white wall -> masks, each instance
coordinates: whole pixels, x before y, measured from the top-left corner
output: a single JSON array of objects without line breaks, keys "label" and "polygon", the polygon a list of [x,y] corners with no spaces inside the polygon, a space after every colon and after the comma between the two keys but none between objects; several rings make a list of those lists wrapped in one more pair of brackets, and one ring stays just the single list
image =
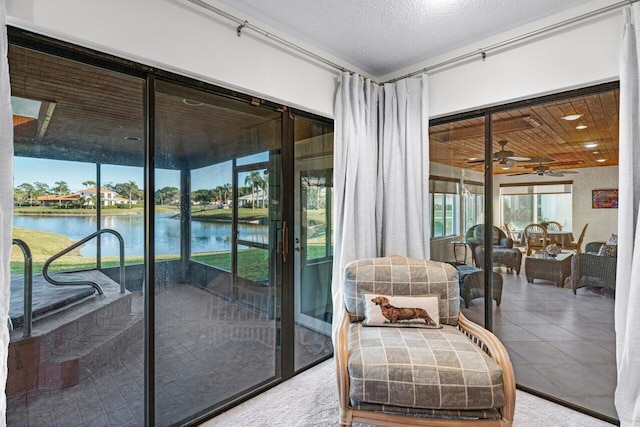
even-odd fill
[{"label": "white wall", "polygon": [[623,26],[623,13],[621,8],[581,23],[573,25],[502,50],[488,53],[485,61],[481,60],[479,50],[500,42],[522,35],[618,2],[618,0],[596,0],[581,6],[478,42],[382,77],[383,82],[470,52],[478,52],[477,56],[463,64],[458,64],[446,69],[437,69],[429,73],[430,91],[430,110],[432,118],[479,108],[604,82],[617,80],[619,75],[618,55]]},{"label": "white wall", "polygon": [[[247,31],[241,38],[236,37],[235,25],[181,0],[6,0],[9,24],[155,66],[327,116],[332,116],[337,72],[274,46],[260,36],[253,36]],[[620,9],[611,13],[517,46],[488,54],[486,61],[474,59],[468,63],[434,71],[430,77],[430,110],[433,117],[504,102],[617,79],[619,42],[622,30],[622,13]],[[613,3],[618,0],[596,0],[582,6],[476,43],[386,76],[380,76],[375,80],[382,81],[523,34]],[[269,28],[253,18],[233,13],[265,28]],[[220,9],[230,9],[214,0],[207,0]],[[302,46],[309,47],[287,35],[282,36]],[[335,60],[325,53],[309,49]],[[349,64],[343,64],[348,68],[358,70]]]},{"label": "white wall", "polygon": [[[539,180],[543,182],[565,181],[569,180],[573,181],[572,197],[573,201],[572,206],[572,219],[574,238],[578,238],[584,224],[589,223],[583,243],[594,241],[606,241],[612,233],[617,233],[618,223],[618,209],[593,209],[591,204],[592,198],[592,189],[618,189],[618,166],[599,167],[575,169],[579,173],[559,178],[545,177],[540,179],[533,175],[528,175],[513,177],[506,175],[494,175],[494,215],[499,215],[500,209],[499,190],[500,184],[520,182],[535,182]],[[499,226],[499,218],[496,217],[494,223]]]}]

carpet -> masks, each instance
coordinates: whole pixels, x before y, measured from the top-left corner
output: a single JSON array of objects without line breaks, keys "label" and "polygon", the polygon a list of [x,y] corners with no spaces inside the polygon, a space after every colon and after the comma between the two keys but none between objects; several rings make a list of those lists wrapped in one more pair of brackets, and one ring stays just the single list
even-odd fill
[{"label": "carpet", "polygon": [[[312,427],[338,426],[339,413],[335,369],[333,359],[330,359],[244,403],[202,424],[206,427],[218,426],[233,427],[278,427],[289,426]],[[579,426],[584,427],[612,426],[605,422],[548,401],[524,392],[517,390],[514,426],[551,427]],[[366,424],[354,423],[353,427],[366,427]]]}]

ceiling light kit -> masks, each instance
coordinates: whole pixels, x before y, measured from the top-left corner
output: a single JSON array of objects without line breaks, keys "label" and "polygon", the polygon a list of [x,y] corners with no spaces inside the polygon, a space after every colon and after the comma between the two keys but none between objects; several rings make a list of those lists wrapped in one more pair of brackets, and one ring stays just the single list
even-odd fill
[{"label": "ceiling light kit", "polygon": [[569,121],[573,121],[583,117],[583,114],[570,114],[572,115],[568,115],[561,117],[561,119]]}]

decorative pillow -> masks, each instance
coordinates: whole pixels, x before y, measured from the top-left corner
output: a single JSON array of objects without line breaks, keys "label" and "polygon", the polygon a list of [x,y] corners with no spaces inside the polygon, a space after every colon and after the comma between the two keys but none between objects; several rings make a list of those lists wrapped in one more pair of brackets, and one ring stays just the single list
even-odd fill
[{"label": "decorative pillow", "polygon": [[605,244],[600,247],[600,249],[597,255],[602,256],[617,257],[617,244]]},{"label": "decorative pillow", "polygon": [[618,235],[616,234],[611,234],[610,238],[607,240],[606,244],[609,245],[617,245],[618,243]]},{"label": "decorative pillow", "polygon": [[364,294],[365,304],[365,318],[363,322],[364,326],[418,327],[427,328],[441,328],[439,321],[439,294],[431,294],[420,296],[395,296],[376,294]]}]

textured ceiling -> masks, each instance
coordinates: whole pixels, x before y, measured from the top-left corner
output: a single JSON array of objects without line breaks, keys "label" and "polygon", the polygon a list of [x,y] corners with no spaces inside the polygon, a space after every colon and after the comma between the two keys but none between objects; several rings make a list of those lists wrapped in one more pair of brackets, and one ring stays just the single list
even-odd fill
[{"label": "textured ceiling", "polygon": [[245,14],[237,17],[251,21],[251,16],[282,32],[323,50],[346,62],[354,65],[374,77],[379,77],[485,38],[590,1],[588,0],[346,0],[220,0],[226,4]]}]

